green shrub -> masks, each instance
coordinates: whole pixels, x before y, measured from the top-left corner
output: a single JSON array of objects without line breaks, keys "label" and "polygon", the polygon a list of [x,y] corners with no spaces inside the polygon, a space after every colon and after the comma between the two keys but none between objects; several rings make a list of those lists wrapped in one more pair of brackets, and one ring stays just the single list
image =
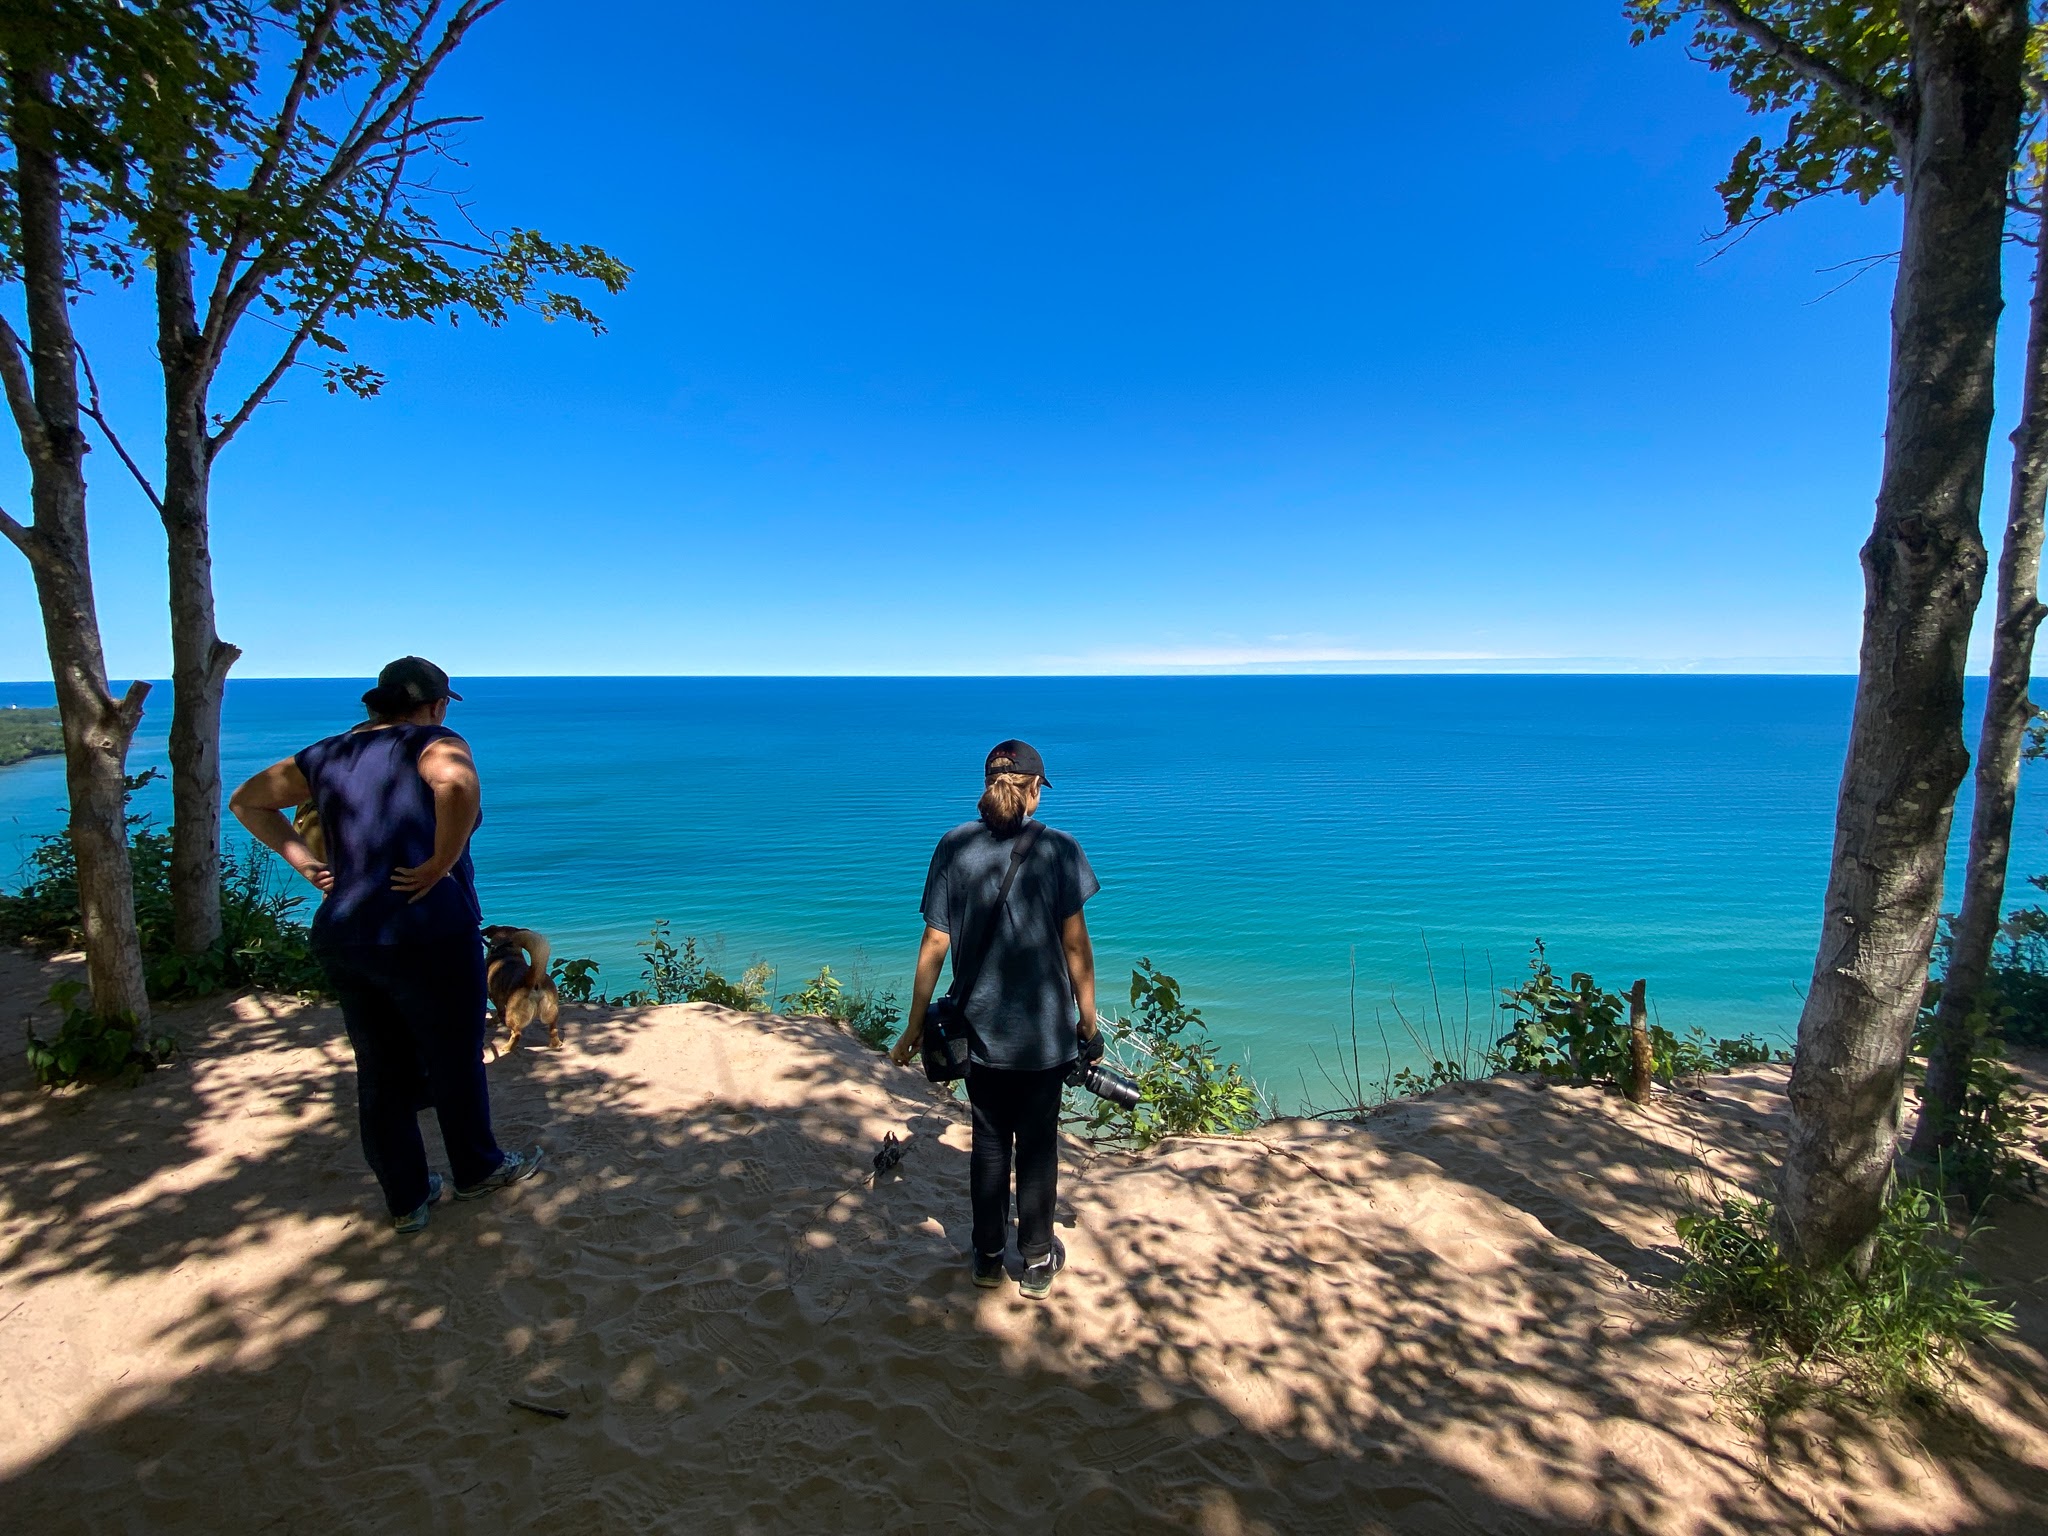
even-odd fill
[{"label": "green shrub", "polygon": [[[2038,1099],[2022,1091],[2020,1075],[2005,1064],[1998,1026],[2004,1011],[1995,999],[1971,1011],[1964,1024],[1971,1036],[1969,1067],[1961,1104],[1955,1107],[1946,1143],[1938,1153],[1936,1175],[1943,1188],[1955,1190],[1973,1216],[1995,1198],[2033,1192],[2037,1181],[2035,1165],[2027,1154],[2030,1144],[2048,1154],[2048,1113]],[[1923,1057],[1932,1046],[1940,983],[1929,983],[1916,1027],[1912,1049]]]},{"label": "green shrub", "polygon": [[[1541,939],[1534,942],[1527,979],[1518,987],[1503,989],[1501,1010],[1508,1015],[1509,1029],[1496,1041],[1489,1063],[1498,1069],[1538,1073],[1558,1081],[1623,1083],[1631,1067],[1628,999],[1598,986],[1587,972],[1572,973],[1568,984],[1559,983]],[[1653,1076],[1663,1081],[1789,1058],[1753,1034],[1714,1039],[1695,1028],[1682,1038],[1658,1024],[1649,1024]],[[1409,1078],[1421,1086],[1440,1086],[1405,1072],[1396,1076],[1397,1086]]]},{"label": "green shrub", "polygon": [[1813,1275],[1786,1261],[1772,1233],[1772,1206],[1766,1200],[1729,1197],[1714,1211],[1681,1216],[1677,1231],[1687,1257],[1676,1292],[1696,1320],[1709,1327],[1747,1334],[1754,1368],[1745,1388],[1754,1409],[1769,1417],[1813,1395],[1841,1395],[1875,1407],[1893,1407],[1913,1396],[1944,1392],[1969,1343],[2013,1326],[2012,1315],[1985,1298],[1980,1285],[1964,1272],[1960,1244],[1952,1239],[1940,1192],[1900,1185],[1886,1201],[1868,1270],[1860,1277],[1844,1266]]},{"label": "green shrub", "polygon": [[551,967],[550,975],[562,1000],[578,1003],[604,1003],[609,1001],[599,985],[599,962],[587,957],[569,959],[555,959]]},{"label": "green shrub", "polygon": [[593,999],[587,989],[594,986],[599,966],[588,959],[560,963],[554,968],[558,981],[573,970],[583,995],[564,993],[573,1001],[613,1001],[625,1007],[694,1002],[708,1002],[744,1011],[765,1011],[772,968],[764,962],[750,966],[736,983],[710,967],[694,936],[685,936],[680,946],[674,941],[667,919],[655,921],[639,952],[645,964],[641,976],[646,985],[608,1000],[600,991]]},{"label": "green shrub", "polygon": [[[145,815],[127,816],[138,929],[147,987],[152,999],[172,1001],[237,987],[253,987],[320,997],[329,991],[324,973],[312,953],[308,927],[296,917],[308,900],[294,889],[299,881],[265,850],[253,845],[223,858],[221,893],[222,939],[205,954],[189,957],[176,950],[170,883],[171,837]],[[19,892],[0,896],[0,938],[45,949],[82,945],[75,855],[67,831],[37,838],[27,858],[27,875]],[[161,776],[153,769],[126,779],[129,795]]]},{"label": "green shrub", "polygon": [[784,996],[777,1005],[783,1013],[827,1017],[847,1024],[856,1036],[875,1050],[886,1050],[894,1040],[902,1015],[894,994],[859,985],[849,988],[833,975],[828,964],[798,992]]},{"label": "green shrub", "polygon": [[49,1086],[116,1081],[130,1084],[168,1059],[176,1046],[168,1034],[142,1035],[132,1014],[108,1019],[76,1004],[85,987],[78,981],[63,981],[54,986],[47,996],[65,1015],[55,1038],[47,1041],[28,1031],[27,1058],[38,1083]]},{"label": "green shrub", "polygon": [[1084,1116],[1089,1134],[1096,1139],[1123,1142],[1142,1148],[1168,1136],[1187,1134],[1236,1134],[1255,1128],[1264,1119],[1259,1092],[1236,1064],[1221,1067],[1199,1011],[1184,1004],[1178,982],[1143,959],[1132,973],[1129,1018],[1104,1021],[1107,1064],[1135,1079],[1143,1095],[1140,1104],[1128,1110],[1090,1095]]}]

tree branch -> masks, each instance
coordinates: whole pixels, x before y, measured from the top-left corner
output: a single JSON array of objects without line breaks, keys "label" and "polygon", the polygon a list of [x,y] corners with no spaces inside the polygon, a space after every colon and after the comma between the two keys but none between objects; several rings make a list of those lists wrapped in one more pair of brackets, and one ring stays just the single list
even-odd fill
[{"label": "tree branch", "polygon": [[151,690],[151,683],[138,679],[131,682],[123,697],[115,707],[118,722],[126,728],[127,733],[131,735],[139,724],[144,712],[144,703]]},{"label": "tree branch", "polygon": [[359,273],[377,234],[385,227],[410,151],[401,147],[386,183],[376,218],[365,233],[352,264],[337,279],[316,307],[305,315],[273,367],[243,401],[240,407],[208,439],[208,456],[216,455],[250,418],[292,366],[304,344],[319,327],[339,297],[347,290]]},{"label": "tree branch", "polygon": [[[429,53],[409,70],[394,71],[378,84],[379,93],[394,79],[402,83],[375,119],[353,131],[338,145],[325,170],[298,202],[299,211],[319,208],[356,169],[366,154],[388,141],[393,125],[403,118],[409,123],[412,106],[438,69],[475,23],[503,4],[505,0],[462,0]],[[272,275],[282,268],[294,236],[288,219],[286,225],[249,263],[218,306],[210,305],[204,335],[210,363],[216,365],[229,333]],[[360,125],[372,106],[368,101],[357,120]]]},{"label": "tree branch", "polygon": [[48,455],[47,438],[24,356],[27,350],[24,342],[4,315],[0,315],[0,381],[25,449],[32,461],[39,461]]},{"label": "tree branch", "polygon": [[246,189],[247,198],[226,242],[208,306],[209,321],[225,299],[246,244],[245,214],[266,193],[295,131],[314,68],[329,39],[344,0],[328,0],[300,54],[278,118],[277,129],[252,175]]},{"label": "tree branch", "polygon": [[40,542],[36,537],[33,529],[22,524],[6,512],[4,508],[0,508],[0,533],[28,559],[32,566],[42,567],[46,558]]},{"label": "tree branch", "polygon": [[1857,113],[1884,126],[1902,146],[1910,137],[1910,126],[1901,114],[1899,103],[1783,34],[1736,0],[1701,0],[1704,8],[1769,56],[1780,60],[1809,80],[1840,95]]},{"label": "tree branch", "polygon": [[96,378],[84,348],[80,345],[78,350],[88,386],[87,400],[81,406],[82,413],[97,425],[160,516],[163,511],[163,503],[159,494],[123,444],[104,414]]}]

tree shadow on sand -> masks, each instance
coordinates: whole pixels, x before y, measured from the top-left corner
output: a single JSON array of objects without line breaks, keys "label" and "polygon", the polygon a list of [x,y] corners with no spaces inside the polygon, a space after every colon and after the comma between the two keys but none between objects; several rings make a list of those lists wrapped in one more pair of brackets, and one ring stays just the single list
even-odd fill
[{"label": "tree shadow on sand", "polygon": [[[8,1209],[0,1243],[0,1347],[12,1420],[0,1501],[19,1530],[868,1530],[958,1529],[1049,1522],[1057,1531],[1492,1532],[1813,1529],[1816,1473],[1760,1466],[1739,1432],[1701,1412],[1703,1351],[1616,1267],[1444,1166],[1348,1129],[1173,1144],[1142,1159],[1069,1147],[1061,1216],[1075,1261],[1047,1305],[966,1280],[966,1140],[961,1110],[831,1028],[689,1008],[573,1018],[564,1052],[519,1051],[490,1069],[501,1140],[544,1139],[551,1171],[516,1192],[441,1210],[416,1240],[389,1234],[355,1144],[352,1084],[332,1011],[252,999],[187,1020],[188,1060],[131,1091],[52,1098],[23,1086],[12,1039],[0,1114]],[[2026,1530],[2043,1507],[2039,1473],[1978,1449],[1951,1530]],[[1871,1508],[1909,1496],[1916,1470],[1873,1431],[1866,1446],[1840,1446]],[[877,1178],[871,1162],[885,1132],[909,1140],[901,1163]]]}]

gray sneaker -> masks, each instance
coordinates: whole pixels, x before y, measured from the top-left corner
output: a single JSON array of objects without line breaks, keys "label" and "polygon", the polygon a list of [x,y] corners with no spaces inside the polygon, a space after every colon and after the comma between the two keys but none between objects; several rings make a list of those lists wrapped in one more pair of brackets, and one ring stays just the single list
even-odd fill
[{"label": "gray sneaker", "polygon": [[478,1184],[455,1190],[455,1199],[463,1201],[477,1199],[529,1178],[540,1168],[544,1155],[543,1148],[536,1146],[523,1153],[506,1152],[498,1168]]},{"label": "gray sneaker", "polygon": [[978,1252],[973,1255],[972,1270],[973,1283],[979,1288],[994,1288],[1000,1285],[1005,1277],[1004,1254],[985,1255]]},{"label": "gray sneaker", "polygon": [[391,1218],[393,1230],[400,1234],[411,1235],[423,1230],[429,1220],[430,1208],[442,1198],[445,1183],[440,1175],[429,1173],[427,1199],[412,1212]]},{"label": "gray sneaker", "polygon": [[1055,1236],[1050,1253],[1043,1260],[1027,1264],[1019,1283],[1020,1294],[1027,1299],[1041,1300],[1048,1296],[1052,1288],[1053,1278],[1065,1265],[1066,1253],[1063,1243]]}]

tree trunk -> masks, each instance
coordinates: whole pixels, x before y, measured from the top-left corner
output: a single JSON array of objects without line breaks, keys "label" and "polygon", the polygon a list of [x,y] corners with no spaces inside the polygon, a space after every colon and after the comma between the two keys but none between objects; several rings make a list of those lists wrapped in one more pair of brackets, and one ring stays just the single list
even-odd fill
[{"label": "tree trunk", "polygon": [[1963,668],[1971,618],[1980,595],[1985,559],[1978,522],[1989,433],[2007,177],[2013,163],[2020,120],[2024,3],[1922,3],[1907,10],[1913,45],[1914,120],[1899,144],[1904,202],[1903,242],[1895,294],[1885,457],[1873,531],[1862,551],[1866,596],[1857,691],[1815,969],[1801,1017],[1791,1083],[1792,1130],[1779,1182],[1778,1234],[1789,1255],[1807,1267],[1864,1261],[1890,1179],[1900,1117],[1905,1059],[1939,912],[1945,851],[1956,789],[1969,762],[1961,733]]},{"label": "tree trunk", "polygon": [[1626,995],[1630,1005],[1630,1059],[1628,1077],[1623,1086],[1626,1097],[1634,1104],[1647,1103],[1651,1093],[1654,1059],[1646,1001],[1646,979],[1638,979]]},{"label": "tree trunk", "polygon": [[203,356],[195,315],[189,245],[166,240],[155,250],[160,354],[165,386],[165,474],[161,510],[167,541],[172,654],[173,714],[169,743],[173,800],[171,883],[175,946],[183,955],[203,955],[220,941],[222,786],[220,751],[222,705],[227,672],[241,652],[217,636],[210,550],[209,497],[212,451],[205,415],[211,366]]},{"label": "tree trunk", "polygon": [[1989,683],[1975,769],[1975,796],[1963,896],[1953,928],[1912,1152],[1929,1159],[1951,1142],[1954,1117],[1961,1104],[1977,1037],[1970,1018],[1978,1007],[2002,917],[2011,834],[2026,729],[2034,713],[2029,692],[2031,656],[2037,630],[2048,610],[2038,599],[2044,500],[2048,495],[2048,294],[2048,218],[2037,232],[2036,264],[2020,421],[2012,435],[2014,451],[2007,520],[1999,568]]},{"label": "tree trunk", "polygon": [[123,767],[148,687],[137,681],[117,703],[108,689],[89,562],[77,354],[66,289],[65,217],[60,168],[49,134],[51,71],[16,57],[8,68],[12,114],[4,126],[16,153],[15,193],[28,330],[26,367],[16,353],[12,327],[0,339],[0,375],[29,466],[33,524],[25,529],[10,518],[0,525],[31,563],[51,665],[65,747],[70,836],[77,862],[78,890],[93,1010],[98,1016],[149,1019],[126,834]]},{"label": "tree trunk", "polygon": [[38,472],[32,493],[39,553],[31,558],[64,739],[69,810],[68,832],[76,859],[79,903],[93,1013],[106,1019],[127,1016],[146,1023],[150,1016],[137,925],[126,828],[125,759],[149,685],[136,681],[118,704],[108,690],[84,535],[85,490],[82,472],[68,485],[60,475]]}]

